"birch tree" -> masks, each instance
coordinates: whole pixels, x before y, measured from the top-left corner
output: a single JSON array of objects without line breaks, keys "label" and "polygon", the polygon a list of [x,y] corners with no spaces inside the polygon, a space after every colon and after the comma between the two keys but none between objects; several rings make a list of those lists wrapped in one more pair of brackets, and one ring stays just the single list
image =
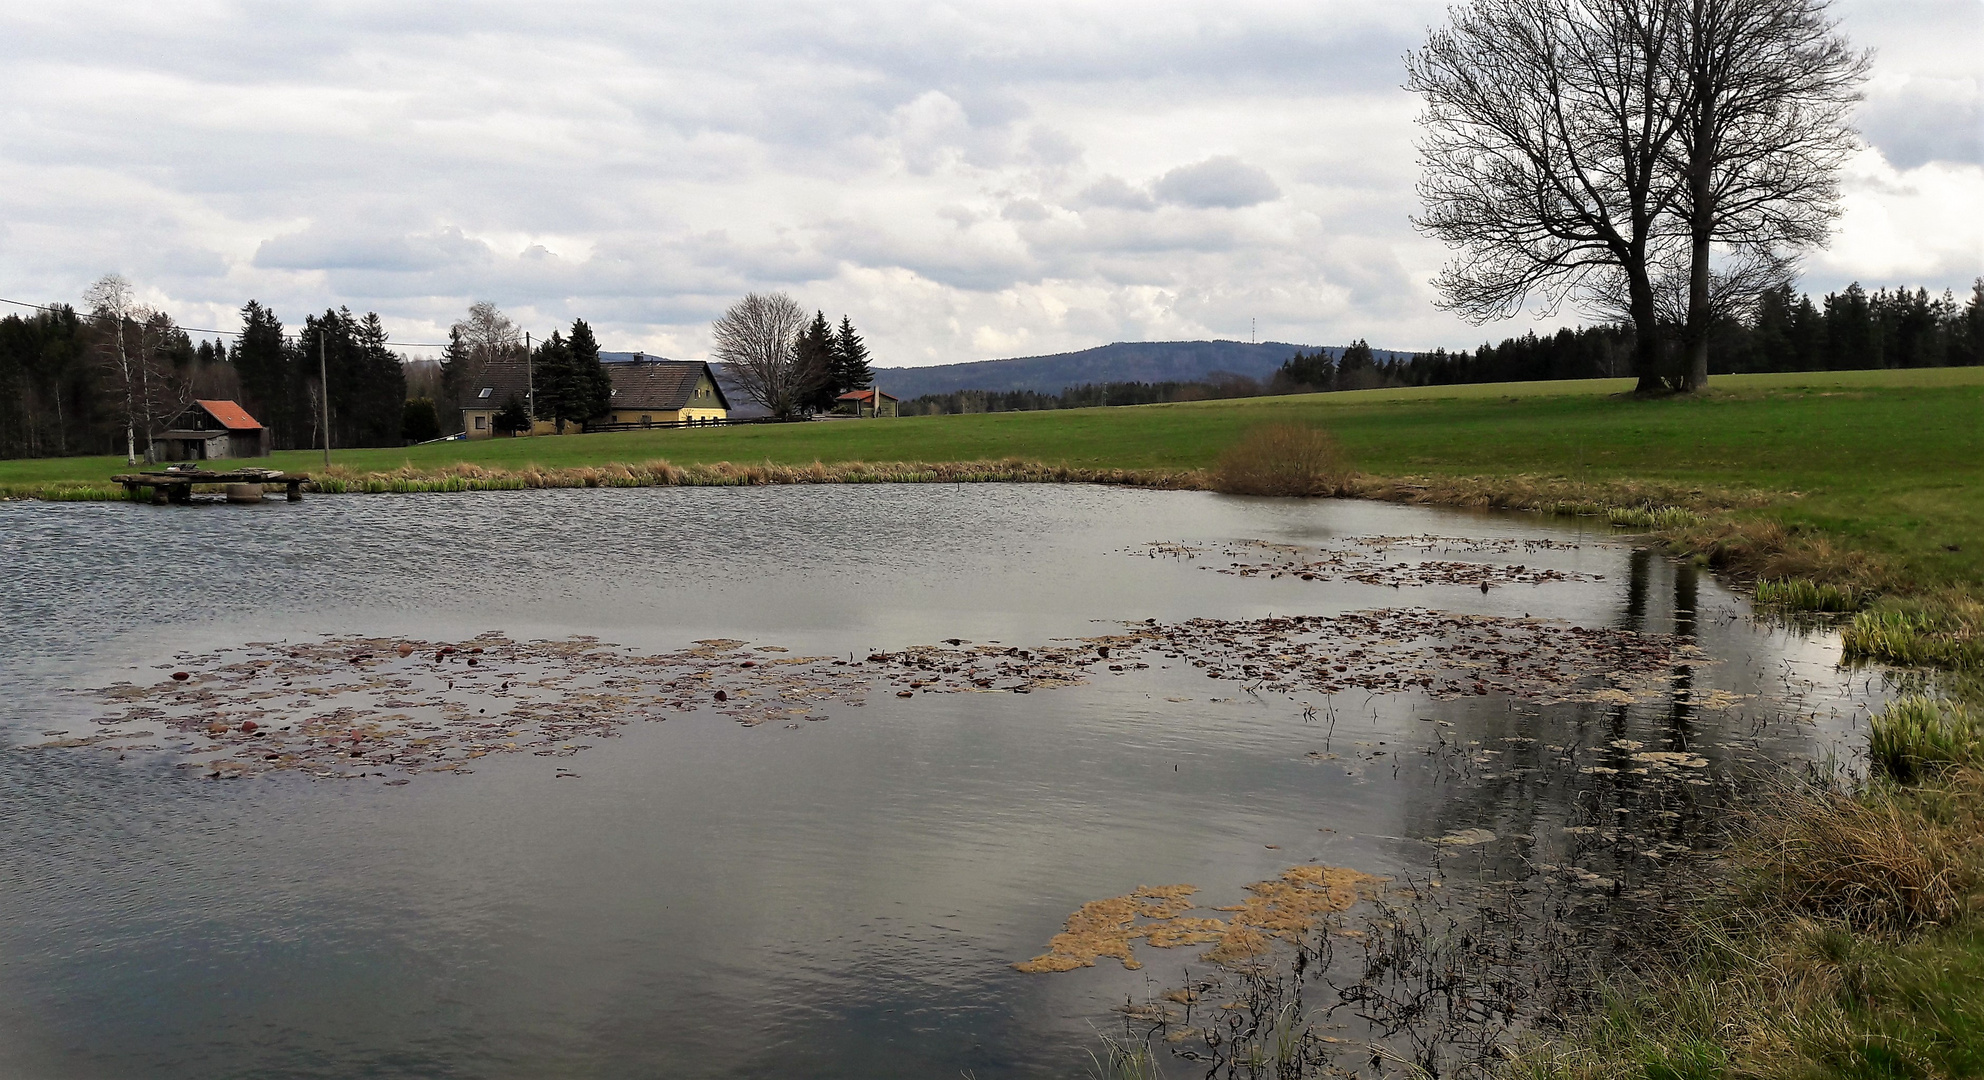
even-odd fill
[{"label": "birch tree", "polygon": [[139,327],[152,315],[149,310],[136,302],[130,282],[120,275],[106,274],[85,290],[84,298],[101,335],[98,348],[101,364],[121,399],[121,410],[125,425],[127,464],[137,464],[135,433],[140,421],[145,419],[150,454],[150,425],[145,416],[145,399],[149,378],[150,359],[142,341]]}]

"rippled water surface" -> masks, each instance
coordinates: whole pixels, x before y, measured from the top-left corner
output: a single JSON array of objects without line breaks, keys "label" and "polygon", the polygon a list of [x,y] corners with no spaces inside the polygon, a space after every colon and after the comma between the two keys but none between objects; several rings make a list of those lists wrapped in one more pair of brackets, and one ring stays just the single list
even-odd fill
[{"label": "rippled water surface", "polygon": [[[1595,808],[1639,799],[1644,776],[1551,768],[1541,747],[1632,742],[1707,756],[1706,783],[1660,796],[1672,815],[1765,769],[1850,746],[1871,688],[1840,670],[1831,639],[1762,627],[1716,582],[1601,533],[1525,519],[1349,502],[1292,502],[1073,486],[688,488],[327,498],[262,507],[0,504],[0,823],[0,1075],[30,1077],[1077,1076],[1111,1007],[1172,985],[1189,956],[1147,951],[1143,972],[1110,961],[1061,975],[1019,974],[1080,903],[1160,881],[1196,883],[1212,903],[1311,859],[1386,875],[1430,874],[1446,850],[1427,839],[1482,828],[1498,838],[1468,853],[1482,873],[1571,861]],[[1028,694],[872,694],[864,707],[826,706],[826,722],[746,727],[710,710],[630,724],[572,758],[490,754],[470,774],[322,780],[296,772],[211,781],[174,754],[21,747],[90,728],[102,707],[77,689],[161,680],[177,658],[256,641],[310,642],[327,633],[458,641],[495,629],[519,640],[586,634],[642,651],[722,636],[840,657],[956,638],[1034,647],[1143,620],[1238,619],[1410,606],[1685,635],[1720,662],[1674,671],[1675,693],[1656,701],[1539,705],[1498,695],[1257,694],[1179,661]],[[1552,541],[1565,547],[1431,556],[1562,570],[1584,580],[1422,587],[1210,573],[1238,539],[1327,548],[1365,537],[1419,535]],[[1197,558],[1147,554],[1151,542],[1196,546]]]}]

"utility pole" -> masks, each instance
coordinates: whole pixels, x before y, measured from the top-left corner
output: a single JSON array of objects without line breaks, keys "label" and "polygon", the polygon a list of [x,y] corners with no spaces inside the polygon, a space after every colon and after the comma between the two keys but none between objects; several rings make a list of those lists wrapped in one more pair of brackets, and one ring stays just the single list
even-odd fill
[{"label": "utility pole", "polygon": [[323,434],[323,449],[324,465],[328,469],[330,465],[330,412],[328,402],[327,362],[326,357],[327,327],[320,325],[320,398]]},{"label": "utility pole", "polygon": [[524,334],[526,349],[527,383],[527,424],[526,435],[534,435],[536,420],[534,394],[534,358],[532,354],[531,335],[527,330]]}]

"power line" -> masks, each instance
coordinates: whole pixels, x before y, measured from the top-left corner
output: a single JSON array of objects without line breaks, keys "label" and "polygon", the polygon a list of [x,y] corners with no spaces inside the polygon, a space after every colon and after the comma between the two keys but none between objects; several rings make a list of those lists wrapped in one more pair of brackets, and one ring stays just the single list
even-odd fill
[{"label": "power line", "polygon": [[[183,326],[175,324],[175,328],[185,332],[240,338],[244,336],[242,332]],[[56,313],[66,309],[1,298],[0,302],[46,312]],[[449,348],[447,343],[419,343],[388,341],[383,344],[401,347],[436,348]]]}]

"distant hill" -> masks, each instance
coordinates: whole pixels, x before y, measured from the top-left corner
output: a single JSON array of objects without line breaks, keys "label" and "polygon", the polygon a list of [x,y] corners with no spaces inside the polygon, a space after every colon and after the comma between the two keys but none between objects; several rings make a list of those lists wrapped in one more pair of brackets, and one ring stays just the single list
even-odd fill
[{"label": "distant hill", "polygon": [[[878,387],[905,401],[923,395],[967,390],[1004,391],[1029,390],[1055,395],[1068,387],[1091,383],[1189,381],[1203,379],[1213,372],[1228,372],[1264,380],[1297,351],[1313,352],[1317,347],[1276,342],[1253,344],[1231,341],[1181,341],[1173,342],[1121,342],[1068,353],[908,368],[874,368]],[[1411,354],[1376,350],[1377,359],[1406,358]],[[1333,357],[1341,353],[1341,347],[1327,348]]]}]

